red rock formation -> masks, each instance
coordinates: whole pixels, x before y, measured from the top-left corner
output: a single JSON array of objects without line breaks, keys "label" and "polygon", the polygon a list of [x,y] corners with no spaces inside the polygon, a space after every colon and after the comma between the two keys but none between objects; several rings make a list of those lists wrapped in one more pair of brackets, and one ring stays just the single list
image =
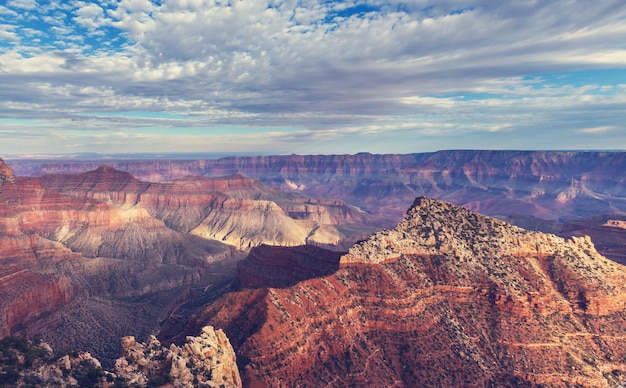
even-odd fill
[{"label": "red rock formation", "polygon": [[[137,333],[134,329],[152,330],[172,306],[165,303],[155,303],[149,298],[156,293],[170,303],[179,303],[184,296],[172,297],[168,293],[173,291],[186,293],[184,289],[199,283],[204,287],[209,272],[219,271],[214,263],[230,260],[235,251],[224,244],[175,231],[153,217],[143,208],[118,206],[113,202],[127,203],[130,197],[124,197],[126,188],[132,194],[148,186],[126,174],[105,168],[94,172],[88,181],[85,176],[71,177],[66,191],[47,189],[38,179],[13,176],[11,169],[0,159],[0,227],[0,336],[17,333],[36,335],[44,334],[44,329],[34,333],[29,329],[39,324],[45,327],[60,327],[58,331],[46,332],[47,339],[56,344],[66,344],[88,338],[90,343],[80,343],[82,348],[105,338]],[[90,313],[97,316],[103,311],[114,316],[126,311],[128,307],[123,302],[115,301],[119,297],[135,297],[135,302],[144,298],[149,306],[139,306],[150,311],[145,317],[133,317],[132,326],[120,318],[119,330],[127,330],[120,333],[110,327],[98,333],[99,323],[94,319],[71,327],[63,326],[68,319],[58,319],[59,310],[80,314],[95,305]],[[92,195],[76,195],[76,189],[87,184],[93,185]],[[109,188],[108,197],[100,196],[103,187]],[[97,305],[98,298],[108,299],[108,303]]]},{"label": "red rock formation", "polygon": [[420,197],[395,229],[382,231],[352,248],[341,260],[341,269],[331,276],[303,281],[289,288],[248,290],[224,296],[190,321],[187,331],[192,334],[208,323],[224,328],[236,351],[244,383],[248,386],[528,386],[571,386],[602,387],[617,386],[626,382],[626,314],[626,268],[597,254],[589,238],[562,239],[556,236],[527,231],[446,203]]},{"label": "red rock formation", "polygon": [[300,245],[308,242],[335,246],[345,240],[352,240],[372,228],[362,225],[367,215],[341,201],[310,199],[269,188],[257,180],[235,175],[218,178],[197,177],[181,179],[164,183],[147,183],[139,181],[127,173],[108,167],[99,168],[82,174],[68,175],[50,175],[40,178],[46,188],[82,198],[93,198],[120,207],[128,212],[146,210],[143,225],[153,221],[146,218],[153,217],[163,221],[167,226],[177,231],[224,242],[240,249],[247,250],[262,243],[289,246]]},{"label": "red rock formation", "polygon": [[[388,227],[396,224],[415,196],[423,195],[448,201],[494,216],[529,216],[549,221],[567,220],[615,211],[626,211],[625,177],[621,172],[626,170],[626,153],[616,152],[476,151],[465,150],[403,155],[375,155],[364,153],[353,155],[291,155],[223,158],[214,160],[144,161],[128,161],[110,162],[114,167],[131,173],[141,179],[151,181],[171,180],[189,175],[219,176],[237,174],[260,179],[268,185],[290,190],[310,197],[340,199],[362,208],[375,216]],[[96,168],[100,162],[55,162],[15,161],[20,174],[39,174],[57,172],[81,172]]]}]

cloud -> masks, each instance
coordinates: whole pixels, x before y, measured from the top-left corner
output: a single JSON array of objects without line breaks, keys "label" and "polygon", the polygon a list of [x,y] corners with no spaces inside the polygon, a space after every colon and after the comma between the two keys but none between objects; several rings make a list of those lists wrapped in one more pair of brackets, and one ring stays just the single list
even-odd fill
[{"label": "cloud", "polygon": [[[591,79],[576,82],[546,77],[546,73],[575,74],[586,70],[626,69],[626,24],[626,3],[620,0],[593,1],[507,2],[451,0],[307,2],[270,0],[218,1],[186,0],[152,1],[144,0],[47,2],[35,8],[36,2],[21,0],[0,8],[0,38],[8,43],[0,46],[0,117],[43,118],[85,131],[123,126],[128,133],[152,126],[170,128],[201,128],[209,134],[220,126],[249,126],[262,135],[278,126],[299,129],[292,138],[281,132],[276,138],[291,145],[306,138],[323,150],[331,139],[356,136],[355,128],[361,128],[373,143],[354,142],[354,147],[402,146],[410,131],[422,136],[440,137],[440,148],[446,148],[450,135],[469,136],[511,136],[512,148],[521,141],[514,136],[545,136],[545,127],[574,139],[592,128],[615,127],[626,106],[626,80],[602,85]],[[142,117],[125,116],[107,117],[102,112],[146,112]],[[183,118],[149,117],[150,111],[179,113]],[[28,9],[29,20],[14,21],[11,12]],[[380,141],[384,133],[391,139]]]},{"label": "cloud", "polygon": [[587,128],[581,129],[579,131],[580,133],[589,134],[601,134],[605,133],[619,130],[620,128],[616,126],[600,126],[598,127]]},{"label": "cloud", "polygon": [[6,3],[8,7],[26,9],[30,10],[36,8],[37,4],[36,0],[10,0]]}]

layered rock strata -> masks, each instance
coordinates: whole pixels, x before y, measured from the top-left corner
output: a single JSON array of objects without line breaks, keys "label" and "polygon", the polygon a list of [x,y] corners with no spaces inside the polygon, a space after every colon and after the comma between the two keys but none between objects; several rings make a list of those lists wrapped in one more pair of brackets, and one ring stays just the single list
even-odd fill
[{"label": "layered rock strata", "polygon": [[[108,199],[59,191],[45,187],[39,179],[16,177],[10,168],[0,158],[0,280],[0,336],[21,334],[42,337],[54,345],[65,347],[71,345],[91,351],[106,362],[108,357],[119,354],[117,338],[126,333],[143,336],[153,330],[175,304],[180,304],[193,287],[204,288],[217,276],[234,278],[234,267],[224,270],[222,264],[237,260],[239,254],[234,248],[217,241],[212,241],[171,229],[162,221],[152,217],[146,209],[119,205]],[[96,187],[113,184],[142,184],[133,179],[90,182]],[[144,311],[141,316],[128,318],[129,310]],[[109,325],[101,324],[108,321],[114,316],[117,320]],[[101,175],[112,174],[104,168]],[[77,325],[77,317],[86,318]]]},{"label": "layered rock strata", "polygon": [[352,236],[359,235],[373,228],[367,226],[367,215],[341,201],[312,199],[270,188],[257,180],[235,175],[217,178],[197,177],[188,177],[166,183],[153,183],[141,182],[128,173],[102,166],[95,170],[75,175],[51,175],[40,178],[47,189],[83,198],[95,199],[113,205],[137,217],[147,216],[163,222],[166,226],[179,232],[192,234],[207,239],[220,241],[244,250],[263,244],[290,246],[312,243],[328,245],[336,245]]},{"label": "layered rock strata", "polygon": [[[513,216],[522,223],[529,224],[519,217],[529,217],[554,222],[616,211],[626,211],[625,175],[621,172],[626,171],[626,152],[489,151],[473,150],[451,150],[438,152],[400,155],[374,155],[366,153],[351,155],[289,155],[238,157],[205,160],[153,161],[110,161],[114,167],[131,173],[142,180],[153,181],[166,181],[190,175],[222,176],[236,173],[260,179],[268,185],[293,191],[310,197],[340,199],[376,215],[389,226],[395,225],[416,196],[427,196],[455,203],[489,215],[506,217]],[[41,174],[59,172],[83,172],[97,168],[100,162],[33,161],[14,161],[21,174]]]},{"label": "layered rock strata", "polygon": [[189,321],[185,330],[192,334],[207,324],[223,327],[239,357],[244,386],[498,386],[611,387],[626,383],[626,313],[626,269],[598,254],[588,238],[565,239],[552,235],[530,232],[450,204],[419,197],[397,228],[380,232],[354,247],[341,258],[341,268],[333,275],[300,282],[289,288],[261,288],[226,295]]}]

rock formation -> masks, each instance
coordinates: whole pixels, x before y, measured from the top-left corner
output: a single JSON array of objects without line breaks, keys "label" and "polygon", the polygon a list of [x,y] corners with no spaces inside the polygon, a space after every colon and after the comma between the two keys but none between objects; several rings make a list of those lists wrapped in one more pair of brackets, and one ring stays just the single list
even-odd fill
[{"label": "rock formation", "polygon": [[576,220],[565,223],[562,228],[561,235],[568,236],[589,236],[592,240],[598,251],[604,256],[622,264],[626,265],[626,215],[610,213],[596,216],[580,220]]},{"label": "rock formation", "polygon": [[[175,304],[179,304],[192,287],[206,288],[218,272],[234,279],[234,264],[224,264],[239,260],[238,251],[224,244],[173,230],[163,222],[151,216],[146,209],[118,206],[110,200],[93,196],[79,196],[46,188],[39,179],[16,177],[0,158],[0,278],[0,336],[17,334],[43,337],[53,345],[86,349],[105,359],[119,353],[116,339],[125,334],[145,335],[153,330]],[[118,174],[113,180],[92,183],[97,187],[115,182],[121,186],[141,183],[130,178],[125,181]],[[138,309],[145,313],[138,317],[129,316]],[[77,317],[87,318],[78,326],[74,325]],[[113,324],[101,326],[102,322],[108,322],[115,317]],[[104,170],[97,172],[104,176],[113,172]],[[156,294],[160,296],[156,302],[152,300]]]},{"label": "rock formation", "polygon": [[498,386],[611,387],[626,383],[626,313],[626,269],[598,254],[588,237],[566,240],[557,236],[528,231],[447,203],[419,197],[396,228],[382,231],[352,248],[341,259],[341,268],[330,276],[302,281],[288,288],[264,288],[227,294],[189,321],[183,332],[194,333],[207,324],[223,327],[239,357],[244,386]]},{"label": "rock formation", "polygon": [[247,288],[275,287],[280,288],[291,286],[300,281],[316,277],[321,277],[330,275],[339,269],[339,261],[342,253],[328,250],[310,245],[294,247],[282,247],[262,245],[251,250],[247,257],[238,264],[238,278],[242,287]]},{"label": "rock formation", "polygon": [[100,361],[87,352],[56,352],[46,343],[41,341],[34,343],[22,338],[6,337],[0,340],[0,386],[23,387],[35,386],[40,387],[148,387],[167,386],[177,388],[190,387],[236,388],[242,386],[234,351],[223,331],[206,326],[198,337],[188,337],[183,347],[173,345],[168,348],[162,347],[158,340],[152,335],[146,343],[139,343],[131,336],[122,338],[122,357],[117,360],[114,371],[104,370]]},{"label": "rock formation", "polygon": [[[376,217],[388,227],[396,224],[416,196],[427,196],[448,201],[485,214],[502,217],[514,216],[522,224],[530,225],[523,218],[528,217],[551,222],[557,222],[609,212],[626,210],[625,176],[620,172],[626,171],[626,152],[576,152],[452,150],[427,153],[400,155],[374,155],[367,153],[352,155],[291,155],[236,157],[206,160],[111,161],[111,166],[131,173],[140,179],[150,181],[167,181],[191,175],[219,176],[239,174],[258,179],[269,185],[316,198],[339,199],[361,208]],[[54,173],[82,172],[95,169],[103,162],[81,162],[16,160],[15,168],[19,175]],[[531,223],[539,226],[543,223]]]},{"label": "rock formation", "polygon": [[[327,246],[339,244],[347,240],[351,242],[367,231],[373,231],[372,225],[368,226],[367,215],[341,201],[312,199],[270,188],[257,180],[237,175],[216,178],[198,177],[188,177],[164,183],[153,183],[141,182],[128,173],[105,166],[101,166],[95,170],[80,174],[50,175],[40,178],[47,189],[83,198],[95,199],[113,205],[143,221],[139,224],[146,227],[156,220],[162,221],[166,226],[179,232],[192,234],[207,239],[220,241],[246,251],[260,244],[291,246],[309,243],[322,244]],[[132,233],[132,239],[137,240],[137,233]],[[173,240],[163,237],[159,240]]]},{"label": "rock formation", "polygon": [[101,363],[87,352],[54,353],[51,347],[45,342],[32,343],[22,338],[6,337],[0,340],[0,386],[15,387],[58,387],[62,388],[79,386],[84,387],[101,387],[110,386],[114,379],[113,375],[102,370]]},{"label": "rock formation", "polygon": [[134,337],[123,337],[122,342],[122,352],[123,356],[116,361],[115,368],[116,375],[132,385],[145,386],[151,381],[158,379],[171,382],[173,387],[219,387],[226,388],[242,386],[237,366],[235,353],[228,339],[222,330],[216,330],[212,327],[208,326],[202,328],[199,337],[187,337],[185,344],[181,347],[172,344],[169,348],[162,347],[156,337],[150,336],[147,343],[137,343]]}]

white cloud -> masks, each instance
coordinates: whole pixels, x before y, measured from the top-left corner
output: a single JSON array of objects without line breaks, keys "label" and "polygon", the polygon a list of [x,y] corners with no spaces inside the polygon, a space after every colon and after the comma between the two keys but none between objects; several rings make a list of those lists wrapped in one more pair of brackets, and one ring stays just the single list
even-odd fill
[{"label": "white cloud", "polygon": [[74,12],[77,16],[74,19],[75,22],[84,27],[91,29],[95,29],[104,25],[104,12],[102,8],[96,4],[90,3],[92,4],[84,5]]},{"label": "white cloud", "polygon": [[[0,50],[0,116],[74,117],[68,124],[103,129],[113,120],[91,113],[100,111],[137,111],[175,110],[188,115],[188,120],[149,120],[129,117],[117,120],[130,128],[150,125],[205,127],[211,132],[211,125],[288,126],[310,131],[310,139],[329,139],[351,133],[350,128],[368,128],[368,136],[396,133],[395,128],[436,137],[456,133],[489,132],[500,135],[544,125],[562,132],[583,134],[594,128],[616,127],[615,118],[626,105],[626,90],[596,83],[563,85],[538,75],[555,72],[626,67],[626,3],[620,0],[597,2],[589,0],[536,2],[372,0],[343,2],[237,0],[233,1],[169,0],[153,2],[146,0],[47,2],[31,12],[49,27],[41,30],[0,27],[0,39],[18,42],[22,45]],[[45,45],[29,47],[21,37],[40,36]],[[359,3],[371,11],[366,15],[350,15],[348,10]],[[15,10],[35,2],[11,1],[7,5]],[[0,16],[15,11],[0,7]],[[302,139],[309,132],[299,132],[293,139]]]},{"label": "white cloud", "polygon": [[37,4],[36,0],[10,0],[7,2],[7,6],[15,8],[19,8],[31,10],[36,8]]},{"label": "white cloud", "polygon": [[0,4],[0,15],[7,15],[13,17],[17,17],[18,15],[16,12],[4,6],[1,6]]}]

